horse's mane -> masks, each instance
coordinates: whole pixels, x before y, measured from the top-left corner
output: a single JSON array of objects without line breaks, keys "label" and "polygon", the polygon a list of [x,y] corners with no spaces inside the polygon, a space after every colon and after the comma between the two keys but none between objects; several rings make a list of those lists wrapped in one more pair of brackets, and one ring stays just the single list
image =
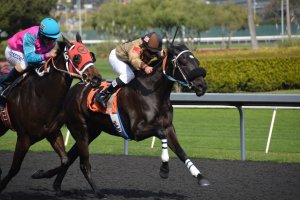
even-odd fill
[{"label": "horse's mane", "polygon": [[65,42],[61,41],[57,41],[57,45],[58,49],[57,47],[57,53],[58,55],[62,54],[65,48],[66,44]]},{"label": "horse's mane", "polygon": [[188,49],[186,45],[183,43],[176,43],[171,46],[168,46],[167,49],[168,54],[169,53],[173,53],[175,49],[181,51]]}]

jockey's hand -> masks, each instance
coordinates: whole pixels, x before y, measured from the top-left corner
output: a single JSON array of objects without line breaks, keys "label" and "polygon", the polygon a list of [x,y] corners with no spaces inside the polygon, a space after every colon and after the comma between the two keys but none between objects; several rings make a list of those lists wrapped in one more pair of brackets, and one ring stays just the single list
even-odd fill
[{"label": "jockey's hand", "polygon": [[54,58],[54,56],[55,58],[57,54],[57,50],[56,49],[52,49],[49,53],[49,56]]},{"label": "jockey's hand", "polygon": [[148,74],[152,73],[153,69],[153,67],[147,66],[144,68],[145,73]]}]

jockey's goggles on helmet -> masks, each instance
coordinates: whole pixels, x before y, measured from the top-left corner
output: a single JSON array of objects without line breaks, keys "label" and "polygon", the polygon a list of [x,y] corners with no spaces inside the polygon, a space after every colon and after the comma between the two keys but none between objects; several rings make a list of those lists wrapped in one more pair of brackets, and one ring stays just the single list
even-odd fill
[{"label": "jockey's goggles on helmet", "polygon": [[42,38],[43,40],[54,41],[56,40],[56,38],[52,38],[48,37],[42,35]]}]

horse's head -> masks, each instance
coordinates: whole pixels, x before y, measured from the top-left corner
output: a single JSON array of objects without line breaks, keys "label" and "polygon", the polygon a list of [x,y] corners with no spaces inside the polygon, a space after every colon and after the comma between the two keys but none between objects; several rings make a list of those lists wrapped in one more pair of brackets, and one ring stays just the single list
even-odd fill
[{"label": "horse's head", "polygon": [[206,73],[205,69],[199,66],[200,62],[193,54],[185,45],[181,44],[182,45],[175,45],[172,47],[168,48],[167,53],[167,63],[169,69],[164,70],[164,74],[172,81],[176,81],[185,86],[187,86],[191,89],[194,90],[197,96],[200,96],[205,94],[207,87],[205,79]]},{"label": "horse's head", "polygon": [[71,75],[72,77],[79,78],[85,83],[91,83],[92,85],[96,85],[101,81],[101,77],[93,63],[96,61],[95,55],[91,52],[88,49],[82,42],[80,35],[77,32],[76,37],[76,42],[71,42],[63,36],[63,47],[60,47],[63,54],[64,60],[65,62],[64,69],[59,71],[63,71]]}]

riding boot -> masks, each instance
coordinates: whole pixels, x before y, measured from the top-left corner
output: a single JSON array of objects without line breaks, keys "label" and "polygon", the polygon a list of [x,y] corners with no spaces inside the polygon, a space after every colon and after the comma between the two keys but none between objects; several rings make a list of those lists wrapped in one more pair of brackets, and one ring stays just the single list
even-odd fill
[{"label": "riding boot", "polygon": [[99,93],[96,93],[95,97],[96,101],[100,103],[105,109],[106,105],[106,104],[111,95],[115,92],[121,87],[126,84],[118,78],[116,78],[106,89]]},{"label": "riding boot", "polygon": [[5,92],[9,85],[15,81],[16,79],[22,75],[22,73],[18,72],[14,67],[8,74],[0,83],[0,97],[4,98],[5,99],[7,98],[7,94],[5,94]]}]

